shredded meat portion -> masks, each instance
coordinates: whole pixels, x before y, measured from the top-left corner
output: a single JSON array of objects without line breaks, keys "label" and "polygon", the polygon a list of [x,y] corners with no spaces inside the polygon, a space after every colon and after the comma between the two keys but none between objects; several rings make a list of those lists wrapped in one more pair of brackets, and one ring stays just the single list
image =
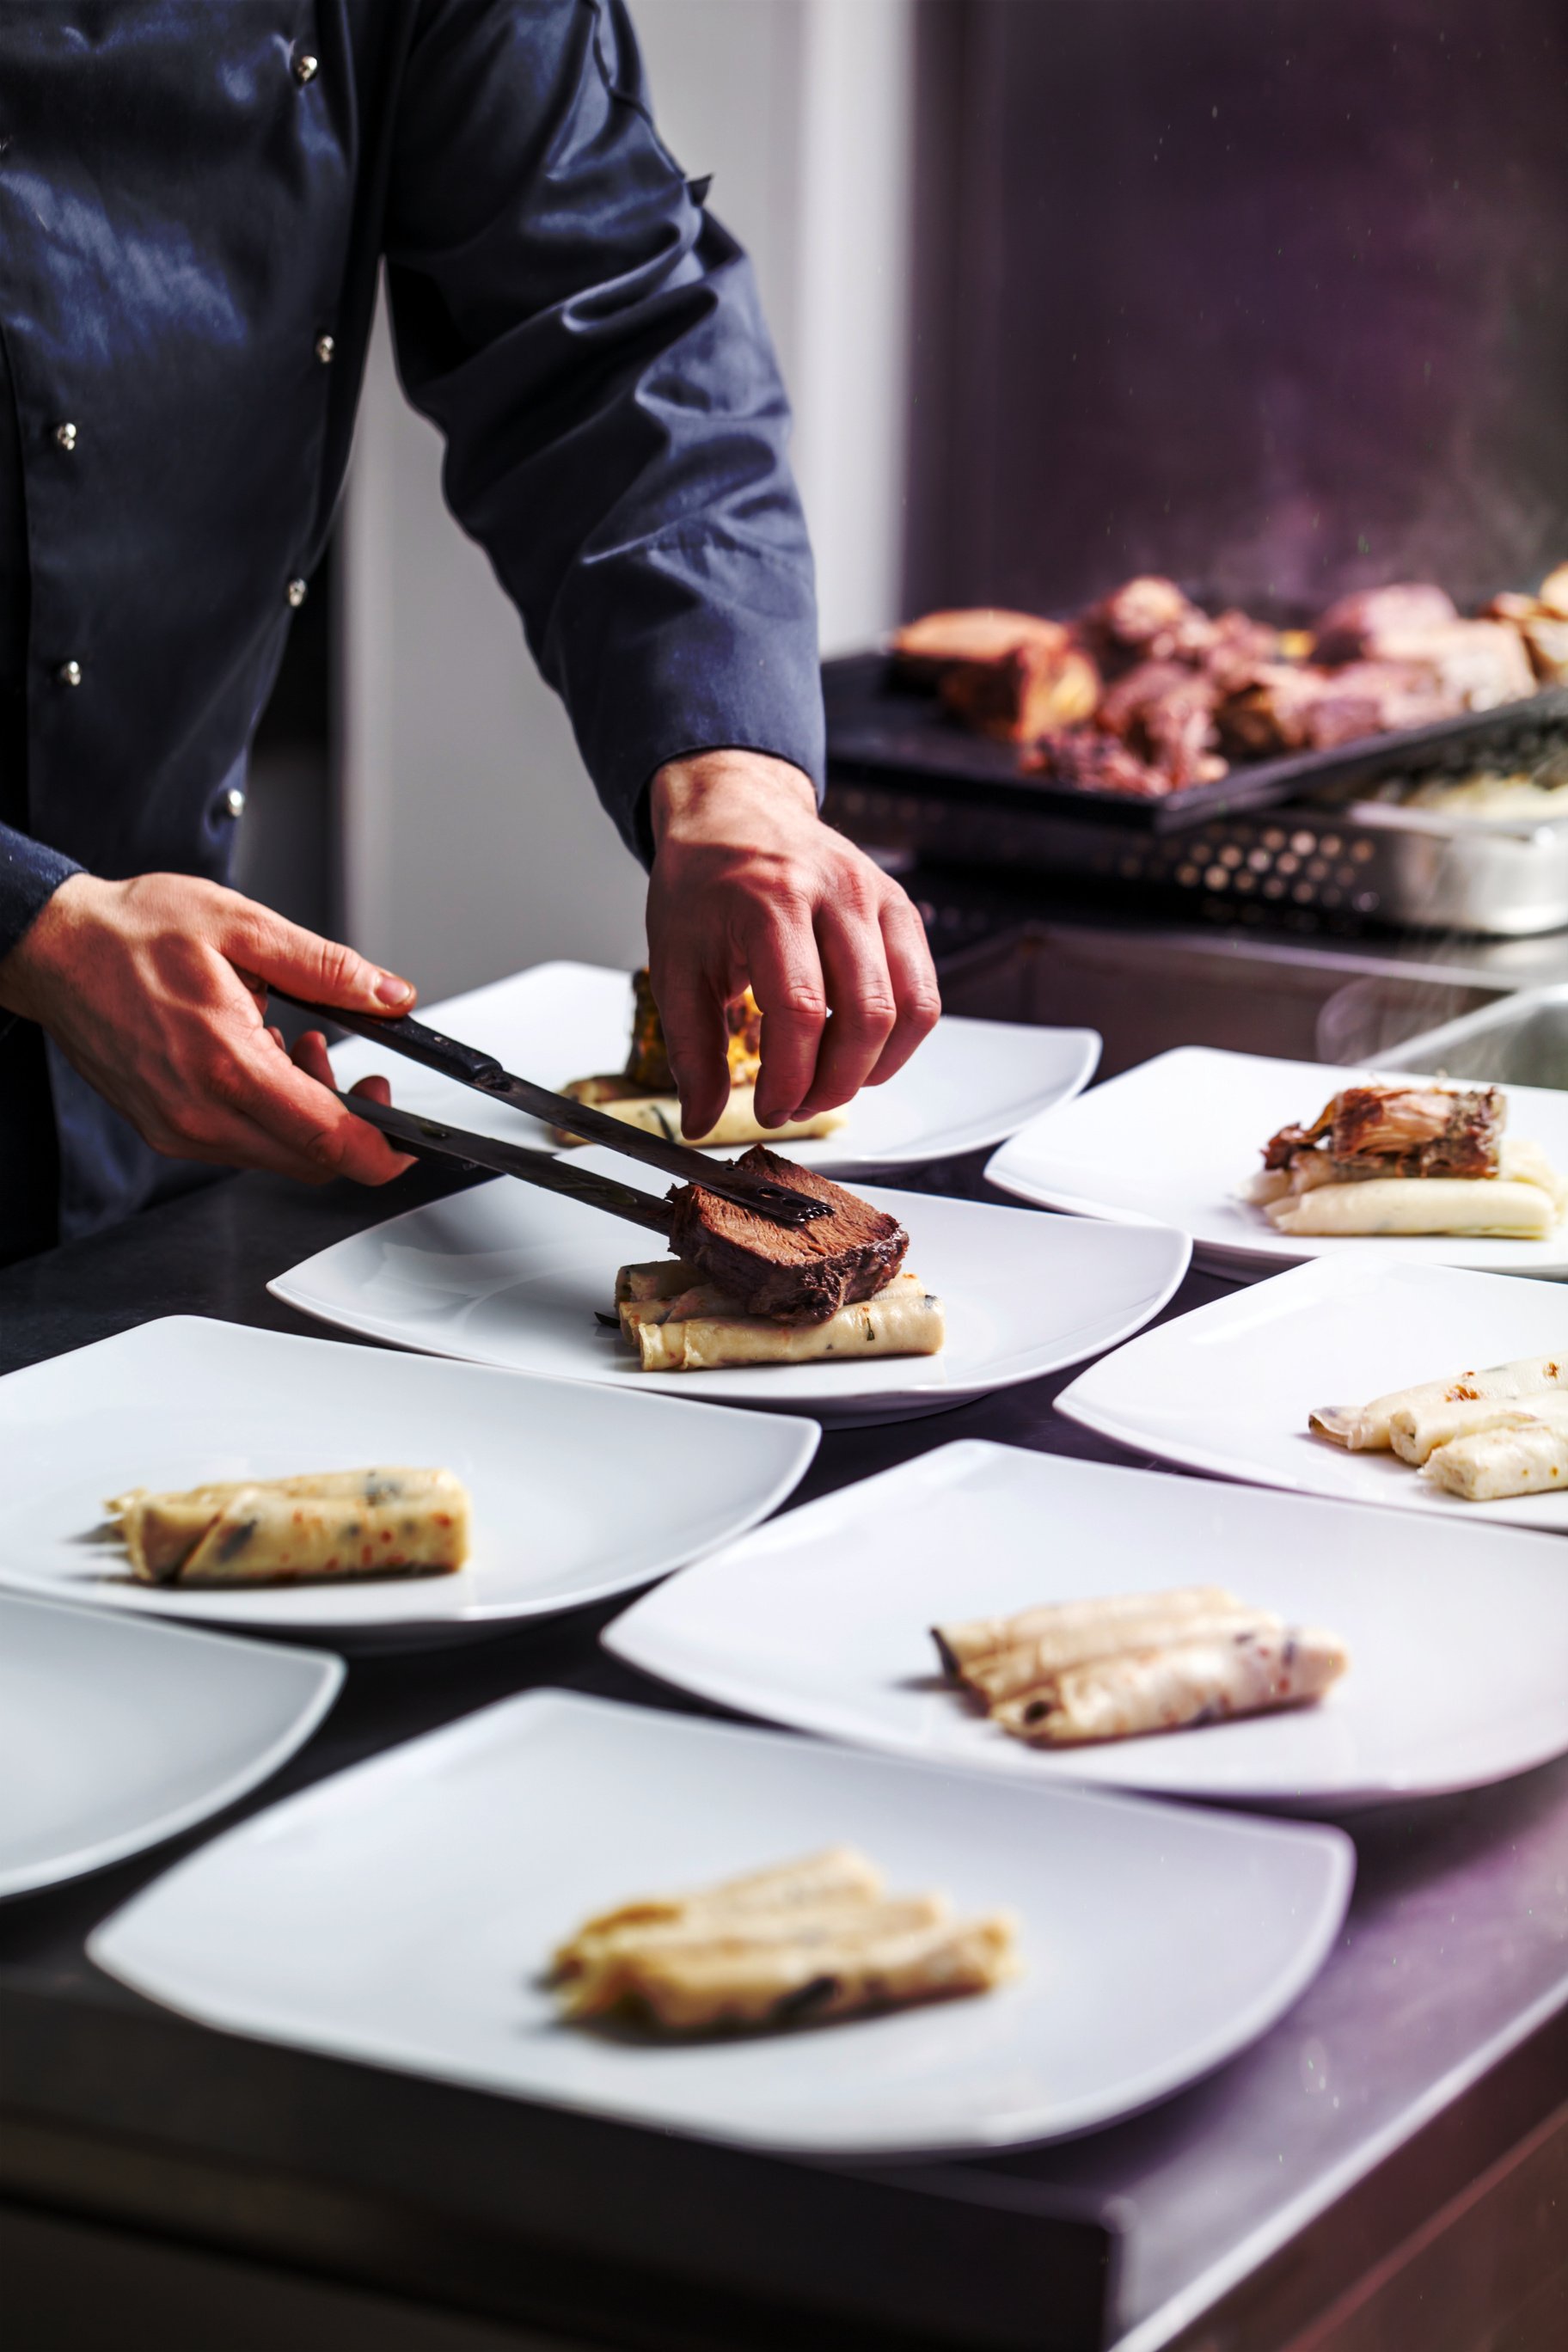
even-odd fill
[{"label": "shredded meat portion", "polygon": [[1291,1169],[1304,1152],[1332,1163],[1332,1181],[1352,1181],[1367,1176],[1488,1178],[1497,1176],[1506,1111],[1505,1097],[1495,1087],[1459,1090],[1436,1087],[1352,1086],[1334,1096],[1311,1126],[1287,1125],[1269,1140],[1263,1152],[1267,1171]]},{"label": "shredded meat portion", "polygon": [[1095,721],[1100,730],[1121,740],[1138,758],[1164,773],[1173,789],[1215,779],[1226,773],[1226,762],[1217,755],[1214,715],[1218,695],[1214,680],[1203,671],[1173,662],[1148,661],[1128,672],[1104,693]]},{"label": "shredded meat portion", "polygon": [[1050,732],[1021,761],[1022,772],[1042,775],[1064,786],[1087,792],[1113,793],[1142,798],[1160,798],[1173,789],[1172,777],[1137,755],[1117,738],[1090,729]]}]

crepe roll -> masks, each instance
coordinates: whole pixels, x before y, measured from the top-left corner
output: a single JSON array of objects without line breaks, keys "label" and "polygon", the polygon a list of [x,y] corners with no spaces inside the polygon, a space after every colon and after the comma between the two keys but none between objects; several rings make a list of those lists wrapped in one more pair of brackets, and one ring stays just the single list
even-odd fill
[{"label": "crepe roll", "polygon": [[592,1940],[579,1965],[562,1974],[563,2000],[570,2014],[590,2014],[608,2010],[638,1991],[638,1979],[650,1969],[694,1970],[744,1956],[795,1959],[797,1955],[858,1949],[874,1941],[916,1934],[950,1923],[951,1907],[943,1895],[933,1893],[910,1896],[858,1898],[842,1894],[803,1908],[798,1904],[783,1910],[734,1913],[699,1906],[680,1920],[624,1927]]},{"label": "crepe roll", "polygon": [[671,1297],[644,1298],[621,1296],[622,1281],[616,1283],[622,1334],[637,1348],[643,1370],[674,1372],[765,1364],[936,1354],[944,1343],[943,1306],[907,1270],[869,1298],[846,1306],[822,1322],[794,1323],[742,1314],[725,1295],[700,1282]]},{"label": "crepe roll", "polygon": [[1276,1229],[1288,1236],[1342,1237],[1435,1234],[1489,1235],[1522,1239],[1544,1239],[1552,1233],[1560,1213],[1552,1195],[1534,1182],[1440,1177],[1436,1178],[1378,1178],[1347,1183],[1328,1183],[1269,1204],[1264,1212]]},{"label": "crepe roll", "polygon": [[800,2026],[865,2011],[988,1990],[1016,1970],[1016,1927],[1008,1914],[902,1928],[890,1924],[861,1937],[819,1937],[774,1944],[739,1938],[710,1948],[646,1952],[624,1966],[603,1988],[609,1998],[595,2006],[630,2004],[666,2031],[684,2032],[742,2028]]},{"label": "crepe roll", "polygon": [[1419,1473],[1440,1488],[1468,1500],[1485,1501],[1568,1487],[1568,1419],[1553,1418],[1551,1422],[1537,1419],[1511,1428],[1489,1430],[1457,1437],[1431,1453]]},{"label": "crepe roll", "polygon": [[1187,1617],[1173,1616],[1152,1601],[1146,1615],[1089,1622],[1078,1634],[1048,1634],[977,1660],[964,1671],[963,1679],[994,1708],[1021,1693],[1036,1689],[1072,1667],[1124,1652],[1228,1640],[1240,1633],[1279,1631],[1282,1621],[1271,1613],[1238,1608]]},{"label": "crepe roll", "polygon": [[1141,1736],[1297,1705],[1321,1697],[1349,1666],[1348,1653],[1337,1636],[1318,1630],[1288,1628],[1127,1653],[1070,1668],[1044,1686],[1008,1701],[995,1710],[995,1718],[1008,1732],[1026,1741],[1054,1747]]},{"label": "crepe roll", "polygon": [[1403,1407],[1390,1417],[1391,1447],[1401,1459],[1419,1468],[1436,1450],[1459,1438],[1542,1423],[1568,1425],[1568,1396],[1515,1400],[1475,1400],[1416,1407]]},{"label": "crepe roll", "polygon": [[[805,1139],[830,1135],[845,1125],[847,1115],[840,1109],[826,1110],[804,1120],[794,1119],[773,1128],[763,1128],[755,1115],[753,1084],[732,1085],[717,1125],[700,1137],[689,1137],[682,1130],[679,1100],[674,1094],[652,1095],[629,1089],[626,1079],[608,1076],[574,1081],[562,1090],[567,1095],[631,1126],[673,1141],[712,1147]],[[585,1141],[564,1129],[555,1129],[553,1139],[568,1148]]]},{"label": "crepe roll", "polygon": [[416,1572],[449,1572],[460,1567],[468,1551],[469,1506],[466,1489],[449,1471],[436,1469],[376,1468],[268,1481],[235,1482],[167,1495],[136,1490],[113,1504],[135,1576],[149,1582],[223,1585]]},{"label": "crepe roll", "polygon": [[822,1902],[849,1899],[869,1904],[882,1893],[883,1874],[856,1849],[840,1844],[800,1859],[685,1894],[642,1896],[589,1919],[553,1956],[556,1971],[568,1975],[590,1957],[597,1943],[628,1929],[687,1922],[699,1914],[737,1916],[803,1910]]},{"label": "crepe roll", "polygon": [[965,1675],[974,1662],[1032,1643],[1058,1645],[1065,1656],[1076,1643],[1079,1658],[1126,1646],[1135,1638],[1125,1630],[1157,1616],[1163,1627],[1174,1628],[1194,1618],[1243,1612],[1250,1619],[1258,1616],[1224,1587],[1174,1588],[1165,1592],[1106,1596],[1099,1599],[1038,1606],[1015,1614],[940,1624],[931,1629],[943,1664],[947,1671]]},{"label": "crepe roll", "polygon": [[1393,1421],[1395,1413],[1482,1400],[1512,1401],[1562,1391],[1568,1395],[1568,1351],[1562,1356],[1541,1356],[1458,1374],[1385,1393],[1363,1407],[1324,1406],[1309,1412],[1309,1426],[1314,1433],[1352,1450],[1386,1450],[1391,1446]]}]

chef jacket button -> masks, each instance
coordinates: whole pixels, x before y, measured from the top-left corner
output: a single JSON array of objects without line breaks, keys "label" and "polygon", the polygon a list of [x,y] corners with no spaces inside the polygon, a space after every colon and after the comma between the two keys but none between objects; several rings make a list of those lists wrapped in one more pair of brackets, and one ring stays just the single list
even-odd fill
[{"label": "chef jacket button", "polygon": [[292,60],[292,69],[295,79],[302,86],[311,81],[319,70],[319,59],[313,55],[307,52],[296,51]]},{"label": "chef jacket button", "polygon": [[54,425],[52,436],[59,449],[68,454],[75,451],[78,441],[78,428],[74,422],[62,421]]},{"label": "chef jacket button", "polygon": [[55,673],[57,682],[62,686],[74,688],[81,683],[82,674],[81,665],[73,657],[59,665]]},{"label": "chef jacket button", "polygon": [[332,362],[335,352],[335,340],[330,333],[323,333],[317,338],[314,347],[315,356],[322,365],[328,365]]},{"label": "chef jacket button", "polygon": [[243,814],[246,804],[246,794],[239,787],[229,787],[223,796],[223,808],[228,816],[237,820]]},{"label": "chef jacket button", "polygon": [[308,583],[304,579],[296,577],[289,581],[286,593],[288,604],[296,610],[305,603],[308,593]]}]

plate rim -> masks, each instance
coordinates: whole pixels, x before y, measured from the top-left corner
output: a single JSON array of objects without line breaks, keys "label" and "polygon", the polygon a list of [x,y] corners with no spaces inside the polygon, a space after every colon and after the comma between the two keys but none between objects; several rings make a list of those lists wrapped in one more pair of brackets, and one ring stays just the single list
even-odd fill
[{"label": "plate rim", "polygon": [[89,1875],[164,1843],[225,1810],[264,1783],[303,1748],[335,1704],[347,1675],[346,1662],[333,1652],[294,1643],[283,1645],[247,1636],[116,1611],[108,1612],[46,1594],[5,1587],[3,1601],[111,1627],[111,1640],[125,1634],[156,1641],[172,1636],[205,1645],[216,1643],[268,1660],[266,1671],[296,1669],[311,1685],[287,1727],[255,1758],[205,1794],[157,1815],[142,1827],[69,1851],[45,1866],[0,1867],[0,1901],[7,1901]]},{"label": "plate rim", "polygon": [[[8,1564],[0,1549],[0,1591],[90,1613],[110,1612],[121,1620],[191,1629],[224,1638],[297,1646],[321,1641],[353,1650],[428,1646],[483,1638],[528,1622],[556,1617],[636,1591],[704,1556],[672,1545],[680,1555],[667,1566],[657,1561],[632,1573],[620,1570],[569,1597],[471,1605],[439,1616],[303,1618],[285,1613],[292,1587],[272,1587],[280,1606],[277,1616],[238,1620],[203,1615],[198,1594],[194,1609],[172,1608],[155,1587],[131,1595],[110,1590],[64,1595],[54,1580]],[[822,1424],[807,1411],[787,1416],[660,1391],[668,1404],[743,1413],[790,1457],[736,1529],[706,1548],[717,1549],[752,1529],[786,1502],[807,1473],[820,1446]],[[347,1341],[237,1322],[231,1318],[182,1312],[151,1318],[1,1376],[0,1382],[100,1349],[134,1343],[154,1329],[187,1325],[309,1349],[347,1349]],[[574,1380],[413,1347],[397,1346],[373,1351],[392,1363],[414,1358],[540,1387],[605,1390],[607,1383]],[[781,1436],[786,1429],[795,1442],[787,1446]]]},{"label": "plate rim", "polygon": [[[727,1687],[700,1667],[673,1673],[667,1659],[651,1660],[621,1632],[630,1619],[669,1604],[664,1596],[678,1580],[672,1578],[658,1591],[639,1596],[599,1631],[599,1643],[617,1660],[657,1683],[752,1720],[825,1741],[933,1763],[989,1780],[1028,1786],[1075,1786],[1208,1808],[1241,1807],[1315,1819],[1322,1807],[1340,1816],[1389,1803],[1416,1803],[1501,1784],[1568,1753],[1568,1732],[1486,1777],[1359,1779],[1333,1788],[1299,1783],[1293,1790],[1186,1787],[1096,1778],[1074,1779],[1069,1757],[1059,1770],[1031,1779],[1024,1772],[997,1769],[958,1752],[930,1756],[910,1740],[845,1721],[830,1705],[815,1710],[809,1699],[782,1716],[763,1703],[766,1695],[753,1684],[732,1683]],[[843,1497],[900,1480],[920,1465],[965,1452],[973,1458],[1010,1455],[1068,1465],[1068,1475],[1106,1471],[1123,1478],[1196,1485],[1163,1470],[1147,1471],[1127,1463],[1103,1464],[977,1436],[965,1436],[798,1506],[801,1513],[819,1513]],[[1264,1480],[1226,1477],[1222,1483],[1264,1495],[1289,1495],[1305,1507],[1355,1512],[1377,1507],[1358,1499],[1287,1488]],[[677,1576],[702,1570],[718,1576],[732,1566],[727,1546]],[[1551,1541],[1551,1532],[1526,1527],[1514,1532]],[[736,1541],[748,1545],[764,1531],[758,1528]],[[786,1527],[796,1514],[770,1524]]]},{"label": "plate rim", "polygon": [[[307,2036],[267,2009],[265,1994],[249,2006],[269,2022],[238,2024],[215,2008],[172,1997],[114,1951],[117,1930],[174,1881],[254,1828],[254,1818],[235,1824],[133,1895],[91,1931],[85,1948],[91,1963],[140,1994],[199,2022],[253,2040],[308,2049],[397,2072],[479,2087],[493,2095],[712,2144],[825,2159],[913,2160],[1001,2148],[1042,2146],[1085,2136],[1146,2111],[1212,2074],[1249,2048],[1293,2008],[1327,1962],[1346,1916],[1356,1876],[1356,1849],[1348,1833],[1332,1823],[1280,1819],[1134,1792],[1066,1783],[1033,1790],[1011,1782],[1029,1802],[1174,1814],[1204,1838],[1284,1841],[1317,1856],[1321,1876],[1313,1916],[1272,1984],[1203,2041],[1203,2055],[1152,2071],[1134,2100],[1042,2128],[1040,2109],[996,2113],[966,2137],[795,2137],[672,2118],[654,2106],[634,2109],[616,2102],[503,2084],[480,2067],[388,2056],[366,2033],[335,2025]],[[787,1732],[637,1706],[552,1685],[509,1696],[343,1769],[268,1808],[267,1820],[299,1808],[433,1741],[481,1740],[493,1719],[504,1713],[635,1718],[656,1733],[765,1745],[783,1755],[794,1742]],[[821,1741],[813,1751],[851,1769],[866,1768],[977,1782],[936,1762]]]}]

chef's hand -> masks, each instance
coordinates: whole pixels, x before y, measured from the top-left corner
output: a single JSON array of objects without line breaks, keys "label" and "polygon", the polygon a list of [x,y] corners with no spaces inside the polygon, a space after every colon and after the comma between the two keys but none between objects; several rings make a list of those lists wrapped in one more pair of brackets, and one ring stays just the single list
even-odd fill
[{"label": "chef's hand", "polygon": [[656,851],[647,906],[650,971],[688,1134],[705,1134],[716,1124],[729,1091],[724,1010],[750,984],[764,1018],[756,1108],[761,1124],[772,1126],[840,1106],[865,1086],[882,1083],[902,1066],[938,1019],[941,998],[921,919],[904,891],[858,848],[819,819],[810,780],[789,763],[748,751],[717,751],[670,763],[653,780],[649,808]]},{"label": "chef's hand", "polygon": [[[341,1174],[372,1185],[385,1182],[412,1163],[328,1093],[331,1075],[319,1034],[300,1041],[292,1058],[265,1018],[268,982],[314,1001],[370,1013],[405,1012],[416,995],[411,985],[225,887],[186,876],[153,875],[116,883],[79,873],[62,883],[0,966],[0,1007],[39,1023],[76,1067],[160,1153],[271,1171],[319,1184]],[[353,1089],[386,1101],[387,1083],[377,1077]]]}]

